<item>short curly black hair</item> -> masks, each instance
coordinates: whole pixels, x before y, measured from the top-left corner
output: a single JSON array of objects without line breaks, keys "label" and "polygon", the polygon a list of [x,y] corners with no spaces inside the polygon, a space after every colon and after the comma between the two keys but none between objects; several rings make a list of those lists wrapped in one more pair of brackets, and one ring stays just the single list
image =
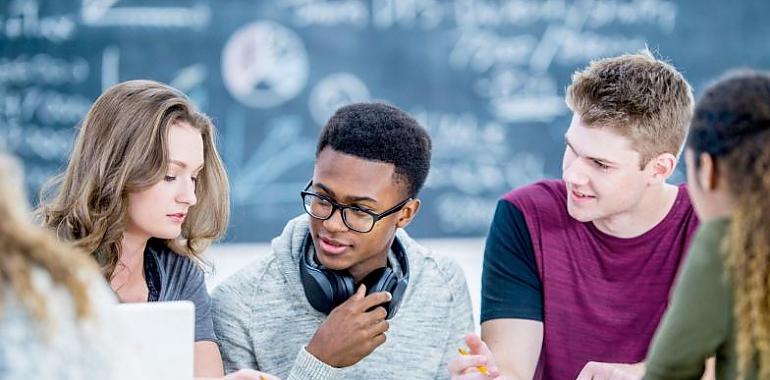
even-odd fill
[{"label": "short curly black hair", "polygon": [[365,159],[393,164],[395,168],[395,180],[399,183],[404,182],[409,196],[416,196],[422,187],[429,172],[431,156],[431,141],[427,132],[416,120],[400,109],[384,103],[375,102],[373,103],[355,103],[339,108],[326,124],[323,129],[317,145],[316,158],[327,145],[333,150]]}]

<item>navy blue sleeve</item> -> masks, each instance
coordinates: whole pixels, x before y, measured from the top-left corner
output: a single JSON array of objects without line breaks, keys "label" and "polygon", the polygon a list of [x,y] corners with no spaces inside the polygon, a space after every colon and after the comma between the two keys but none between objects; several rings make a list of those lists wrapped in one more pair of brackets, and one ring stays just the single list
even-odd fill
[{"label": "navy blue sleeve", "polygon": [[499,200],[486,242],[482,274],[481,322],[502,318],[525,319],[543,321],[543,292],[531,239],[523,213],[513,204],[505,200]]}]

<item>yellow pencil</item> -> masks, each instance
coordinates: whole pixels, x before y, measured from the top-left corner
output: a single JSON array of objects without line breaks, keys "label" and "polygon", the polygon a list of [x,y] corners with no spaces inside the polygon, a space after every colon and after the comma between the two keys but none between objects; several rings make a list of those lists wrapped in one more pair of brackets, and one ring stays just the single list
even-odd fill
[{"label": "yellow pencil", "polygon": [[[476,367],[480,373],[481,373],[485,375],[489,375],[488,370],[486,366],[481,365]],[[459,354],[465,356],[469,355],[469,352],[466,350],[462,348],[459,348],[458,350]]]}]

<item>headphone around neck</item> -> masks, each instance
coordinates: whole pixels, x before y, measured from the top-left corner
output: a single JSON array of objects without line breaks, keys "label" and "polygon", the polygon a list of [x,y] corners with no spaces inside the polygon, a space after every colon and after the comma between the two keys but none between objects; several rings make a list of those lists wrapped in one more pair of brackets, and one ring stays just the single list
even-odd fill
[{"label": "headphone around neck", "polygon": [[[346,272],[327,269],[317,262],[310,232],[303,240],[300,256],[300,276],[306,297],[313,308],[327,315],[336,307],[343,303],[357,291],[357,284],[351,275]],[[405,251],[399,240],[395,238],[391,247],[401,268],[402,276],[388,266],[377,269],[368,274],[360,283],[366,285],[366,295],[378,292],[384,291],[391,292],[392,300],[382,305],[387,311],[386,319],[391,319],[397,312],[408,284],[409,278],[409,266]]]}]

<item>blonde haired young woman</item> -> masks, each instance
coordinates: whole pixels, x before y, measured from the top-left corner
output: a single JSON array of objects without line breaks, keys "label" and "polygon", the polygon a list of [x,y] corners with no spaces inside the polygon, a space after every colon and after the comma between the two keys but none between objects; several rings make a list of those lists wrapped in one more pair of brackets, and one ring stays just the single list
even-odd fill
[{"label": "blonde haired young woman", "polygon": [[61,244],[48,232],[34,225],[23,193],[20,170],[14,159],[0,153],[0,342],[0,379],[110,379],[109,331],[106,322],[110,304],[115,302],[114,297],[100,278],[97,268],[86,255]]},{"label": "blonde haired young woman", "polygon": [[[121,302],[142,302],[188,300],[194,302],[196,311],[195,342],[195,375],[201,377],[217,377],[223,374],[222,361],[213,328],[209,297],[200,265],[202,252],[212,241],[221,238],[225,232],[229,217],[228,180],[215,144],[215,128],[208,117],[200,112],[184,94],[168,86],[153,81],[137,80],[120,83],[108,89],[96,100],[83,121],[67,168],[42,194],[40,211],[44,224],[55,231],[60,239],[70,241],[93,256]],[[227,378],[259,379],[262,373],[242,370]]]}]

